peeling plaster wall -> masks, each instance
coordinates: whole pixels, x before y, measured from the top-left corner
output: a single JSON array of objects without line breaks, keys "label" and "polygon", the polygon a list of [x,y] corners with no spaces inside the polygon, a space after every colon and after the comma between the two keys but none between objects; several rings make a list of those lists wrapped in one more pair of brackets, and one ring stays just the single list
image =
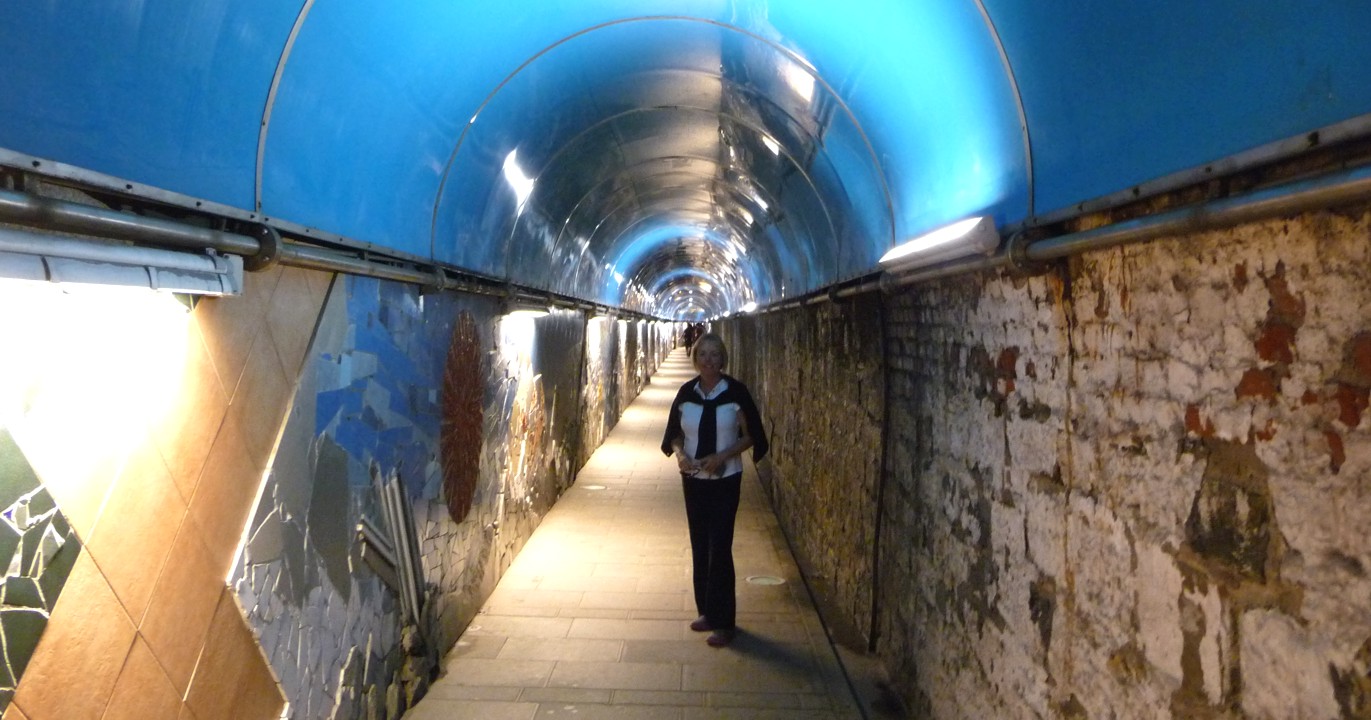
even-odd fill
[{"label": "peeling plaster wall", "polygon": [[1371,420],[1366,412],[1371,381],[1371,213],[1321,213],[1088,254],[1048,276],[1028,280],[982,276],[922,285],[889,299],[887,337],[891,409],[879,577],[879,651],[915,715],[940,718],[1125,717],[1362,718],[1371,714],[1371,476]]}]

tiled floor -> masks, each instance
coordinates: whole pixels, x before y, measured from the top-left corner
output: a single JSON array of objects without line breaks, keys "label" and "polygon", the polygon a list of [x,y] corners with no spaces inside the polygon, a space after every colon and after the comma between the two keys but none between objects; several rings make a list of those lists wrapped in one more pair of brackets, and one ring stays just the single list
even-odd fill
[{"label": "tiled floor", "polygon": [[[679,480],[673,461],[658,450],[664,421],[674,390],[692,374],[681,350],[671,356],[579,475],[576,483],[548,515],[445,662],[445,674],[418,705],[405,716],[407,720],[539,720],[561,718],[593,720],[817,719],[848,720],[862,717],[774,517],[749,466],[745,479],[734,549],[738,575],[739,636],[728,648],[714,649],[686,626],[696,615],[690,593],[689,550]],[[749,577],[781,578],[784,584],[768,585],[747,581]]]}]

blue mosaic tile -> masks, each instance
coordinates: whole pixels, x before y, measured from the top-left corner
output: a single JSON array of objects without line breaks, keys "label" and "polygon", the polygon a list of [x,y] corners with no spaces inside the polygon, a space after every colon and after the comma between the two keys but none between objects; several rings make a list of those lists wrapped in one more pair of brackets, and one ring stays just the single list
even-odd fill
[{"label": "blue mosaic tile", "polygon": [[362,406],[362,397],[360,393],[349,387],[324,391],[317,394],[316,405],[315,434],[323,434],[330,425],[344,417],[360,413]]}]

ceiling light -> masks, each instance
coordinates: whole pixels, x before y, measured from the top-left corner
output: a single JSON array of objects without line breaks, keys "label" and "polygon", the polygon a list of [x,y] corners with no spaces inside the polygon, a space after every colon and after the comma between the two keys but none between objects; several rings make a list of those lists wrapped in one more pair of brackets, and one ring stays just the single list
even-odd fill
[{"label": "ceiling light", "polygon": [[539,318],[549,315],[548,302],[516,295],[509,295],[503,300],[501,308],[501,315],[516,318]]},{"label": "ceiling light", "polygon": [[970,218],[937,229],[894,247],[879,260],[879,264],[888,272],[898,272],[925,266],[947,260],[979,253],[986,254],[994,252],[1000,244],[1000,238],[992,218],[983,216]]},{"label": "ceiling light", "polygon": [[783,73],[787,83],[801,99],[808,103],[812,101],[815,87],[815,76],[812,71],[796,63],[791,63],[784,66]]},{"label": "ceiling light", "polygon": [[516,214],[522,214],[524,207],[534,188],[534,179],[527,176],[517,161],[517,148],[508,154],[503,164],[504,177],[516,195]]}]

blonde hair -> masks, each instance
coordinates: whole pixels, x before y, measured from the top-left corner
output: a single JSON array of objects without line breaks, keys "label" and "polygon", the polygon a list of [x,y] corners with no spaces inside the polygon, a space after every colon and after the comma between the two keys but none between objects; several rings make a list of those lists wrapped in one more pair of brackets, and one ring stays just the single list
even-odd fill
[{"label": "blonde hair", "polygon": [[704,342],[714,342],[718,347],[722,357],[721,370],[727,367],[729,358],[727,348],[720,336],[711,332],[700,336],[694,343],[690,352],[690,359],[693,367],[697,365],[699,349]]}]

